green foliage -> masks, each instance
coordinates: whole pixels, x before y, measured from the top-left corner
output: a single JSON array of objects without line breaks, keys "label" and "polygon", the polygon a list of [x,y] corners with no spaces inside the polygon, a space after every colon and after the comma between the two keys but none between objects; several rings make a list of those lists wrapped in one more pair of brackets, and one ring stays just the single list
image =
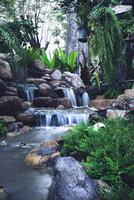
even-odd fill
[{"label": "green foliage", "polygon": [[120,29],[117,18],[113,12],[110,8],[101,8],[99,9],[95,9],[91,16],[92,17],[93,25],[94,23],[93,32],[94,32],[91,38],[91,41],[93,38],[94,43],[92,47],[94,51],[95,55],[98,55],[100,60],[100,64],[103,70],[107,83],[111,85],[116,81],[119,68],[122,63],[123,58],[122,49],[122,38]]},{"label": "green foliage", "polygon": [[67,70],[73,72],[75,71],[77,58],[78,57],[78,53],[76,51],[72,51],[68,54],[65,53],[64,50],[63,50],[60,48],[56,49],[54,52],[55,62],[55,66],[58,67],[63,70]]},{"label": "green foliage", "polygon": [[[113,192],[111,197],[109,194],[109,198],[105,199],[132,200],[132,194],[134,194],[134,190],[130,189],[130,180],[133,179],[134,181],[134,161],[133,157],[134,153],[134,124],[124,120],[115,120],[108,120],[104,122],[106,128],[100,129],[97,131],[93,130],[89,125],[83,124],[80,125],[71,130],[65,138],[64,146],[62,151],[63,155],[69,155],[74,156],[78,159],[82,161],[89,175],[96,179],[100,179],[106,182],[113,187]],[[127,179],[123,178],[127,176]]]},{"label": "green foliage", "polygon": [[5,125],[1,120],[0,123],[0,135],[5,134],[6,133],[6,129]]},{"label": "green foliage", "polygon": [[63,50],[59,48],[54,51],[52,56],[48,56],[44,48],[30,48],[28,49],[27,50],[27,61],[28,63],[34,60],[40,60],[44,65],[50,69],[57,68],[61,69],[62,70],[67,70],[73,72],[74,72],[75,68],[76,68],[76,64],[78,53],[74,51],[71,52],[67,55]]}]

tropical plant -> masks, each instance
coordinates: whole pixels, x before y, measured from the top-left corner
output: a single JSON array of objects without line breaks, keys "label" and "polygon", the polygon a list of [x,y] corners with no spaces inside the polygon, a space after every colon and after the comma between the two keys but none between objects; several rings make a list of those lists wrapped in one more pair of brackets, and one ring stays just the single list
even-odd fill
[{"label": "tropical plant", "polygon": [[60,48],[56,49],[54,52],[55,62],[55,66],[60,68],[64,70],[67,70],[73,72],[75,71],[76,65],[78,54],[76,51],[72,51],[68,54],[64,53],[66,52]]},{"label": "tropical plant", "polygon": [[[92,12],[90,16],[90,20],[92,21],[92,34],[90,37],[90,41],[89,45],[90,47],[94,52],[94,54],[98,56],[100,61],[100,65],[102,68],[105,78],[105,80],[113,92],[117,91],[118,86],[119,87],[118,83],[119,71],[121,66],[124,62],[122,46],[123,42],[122,38],[121,31],[117,18],[111,8],[100,7],[102,8],[94,9]],[[111,93],[110,89],[108,93]]]},{"label": "tropical plant", "polygon": [[113,189],[113,193],[109,194],[107,198],[102,198],[107,200],[110,199],[115,200],[113,199],[124,200],[132,200],[134,193],[133,185],[134,177],[134,161],[133,157],[134,151],[134,139],[133,135],[134,129],[134,124],[126,120],[117,119],[115,120],[108,120],[104,121],[105,128],[100,129],[97,131],[87,124],[82,124],[74,128],[69,132],[65,138],[64,145],[62,151],[62,155],[67,156],[73,156],[78,159],[82,162],[85,169],[90,176],[96,179],[100,179],[108,183]]}]

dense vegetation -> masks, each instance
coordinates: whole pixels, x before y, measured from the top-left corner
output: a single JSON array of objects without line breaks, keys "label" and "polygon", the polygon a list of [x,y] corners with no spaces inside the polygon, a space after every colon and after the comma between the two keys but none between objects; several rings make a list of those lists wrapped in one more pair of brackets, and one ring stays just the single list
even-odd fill
[{"label": "dense vegetation", "polygon": [[114,120],[108,120],[104,121],[105,127],[96,131],[92,127],[87,124],[82,124],[72,129],[69,133],[65,138],[64,146],[63,147],[62,154],[68,156],[68,155],[73,156],[78,159],[82,163],[86,170],[89,175],[96,179],[100,179],[104,181],[109,184],[112,188],[112,194],[102,199],[123,200],[132,200],[134,195],[134,188],[133,190],[134,184],[134,162],[133,158],[134,152],[134,124],[129,122],[125,120]]}]

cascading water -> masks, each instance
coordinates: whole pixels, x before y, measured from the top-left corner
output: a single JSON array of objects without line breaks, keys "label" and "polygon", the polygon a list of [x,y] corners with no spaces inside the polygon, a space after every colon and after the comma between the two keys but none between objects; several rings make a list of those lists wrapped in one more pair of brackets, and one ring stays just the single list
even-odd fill
[{"label": "cascading water", "polygon": [[87,110],[83,111],[77,110],[62,110],[64,111],[58,110],[36,110],[34,113],[35,119],[36,117],[36,122],[37,126],[59,126],[70,125],[74,125],[78,124],[82,122],[86,122],[85,123],[89,120],[89,116],[90,114]]},{"label": "cascading water", "polygon": [[86,107],[90,106],[89,105],[90,100],[89,96],[87,92],[84,92],[82,95],[82,105]]},{"label": "cascading water", "polygon": [[33,102],[34,98],[34,93],[35,89],[37,89],[34,85],[28,84],[30,85],[26,84],[22,85],[24,84],[20,84],[18,87],[19,90],[21,94],[22,98],[24,98],[26,101]]},{"label": "cascading water", "polygon": [[63,92],[65,97],[69,99],[72,105],[72,107],[76,107],[77,106],[76,97],[73,89],[71,88],[62,87],[58,89],[62,89]]},{"label": "cascading water", "polygon": [[28,87],[24,88],[24,91],[25,99],[30,102],[33,102],[34,96],[34,89],[36,88],[32,87]]}]

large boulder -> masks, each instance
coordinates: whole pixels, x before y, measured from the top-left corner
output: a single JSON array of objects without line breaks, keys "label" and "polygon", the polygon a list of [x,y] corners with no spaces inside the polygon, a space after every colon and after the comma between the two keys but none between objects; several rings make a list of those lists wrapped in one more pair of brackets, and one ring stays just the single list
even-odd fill
[{"label": "large boulder", "polygon": [[18,94],[17,89],[16,88],[11,86],[7,86],[5,89],[5,93],[4,91],[5,96],[17,96]]},{"label": "large boulder", "polygon": [[95,100],[91,100],[90,105],[92,107],[94,107],[100,110],[102,110],[110,108],[116,101],[116,99],[93,99]]},{"label": "large boulder", "polygon": [[48,107],[52,108],[56,108],[60,105],[64,106],[65,108],[69,108],[71,107],[71,103],[70,103],[69,99],[65,98],[58,98],[44,97],[39,97],[35,98],[33,103],[35,107],[43,107],[50,108]]},{"label": "large boulder", "polygon": [[70,83],[70,85],[77,89],[79,88],[83,88],[81,87],[85,88],[85,86],[82,80],[78,74],[74,74],[70,72],[64,72],[63,75],[64,80],[68,83]]},{"label": "large boulder", "polygon": [[33,126],[35,125],[35,118],[33,114],[29,112],[26,112],[18,114],[17,119],[19,121],[23,122],[24,125]]},{"label": "large boulder", "polygon": [[0,78],[4,80],[10,80],[12,78],[12,74],[11,69],[9,63],[1,59],[0,60]]},{"label": "large boulder", "polygon": [[22,101],[19,97],[15,96],[4,96],[0,98],[0,115],[7,115],[16,116],[16,114],[20,111],[21,111],[22,108],[21,103]]},{"label": "large boulder", "polygon": [[54,177],[50,190],[50,200],[95,200],[99,199],[97,191],[98,191],[98,186],[97,182],[88,177],[84,171],[83,168],[74,158],[70,157],[58,157],[55,159],[54,166]]}]

